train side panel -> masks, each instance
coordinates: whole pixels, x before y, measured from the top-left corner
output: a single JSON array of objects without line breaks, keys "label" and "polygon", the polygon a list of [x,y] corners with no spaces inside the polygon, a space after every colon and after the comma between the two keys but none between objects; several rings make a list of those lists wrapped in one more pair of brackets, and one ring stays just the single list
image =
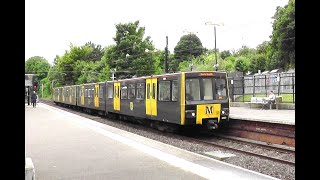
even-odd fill
[{"label": "train side panel", "polygon": [[120,81],[120,109],[119,113],[125,115],[132,116],[140,118],[144,118],[146,117],[145,110],[145,101],[144,97],[145,87],[145,80],[143,79],[131,79],[133,80],[128,80]]},{"label": "train side panel", "polygon": [[156,97],[157,105],[156,103],[157,111],[157,115],[152,117],[154,120],[173,123],[176,124],[180,124],[180,110],[179,83],[179,76],[177,75],[172,75],[168,76],[165,76],[157,77],[157,92]]}]

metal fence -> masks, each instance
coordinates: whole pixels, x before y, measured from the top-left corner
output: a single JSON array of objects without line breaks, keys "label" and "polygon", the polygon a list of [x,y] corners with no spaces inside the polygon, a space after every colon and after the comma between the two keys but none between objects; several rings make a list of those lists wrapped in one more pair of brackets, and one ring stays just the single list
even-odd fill
[{"label": "metal fence", "polygon": [[229,78],[229,89],[230,97],[232,102],[246,102],[250,101],[251,97],[267,97],[269,92],[273,89],[274,94],[279,95],[277,96],[282,96],[282,101],[288,103],[295,103],[295,72],[287,73],[289,72],[283,72],[281,73],[270,73],[266,74],[252,75],[244,76],[238,73],[228,74]]}]

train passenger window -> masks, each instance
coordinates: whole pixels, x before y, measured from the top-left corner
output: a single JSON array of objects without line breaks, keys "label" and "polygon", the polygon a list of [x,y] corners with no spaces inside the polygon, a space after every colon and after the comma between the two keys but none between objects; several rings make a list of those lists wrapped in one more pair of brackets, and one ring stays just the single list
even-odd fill
[{"label": "train passenger window", "polygon": [[113,86],[112,85],[108,85],[107,87],[107,91],[108,95],[107,93],[107,98],[111,99],[112,97],[113,99]]},{"label": "train passenger window", "polygon": [[115,86],[114,89],[114,98],[117,98],[117,86]]},{"label": "train passenger window", "polygon": [[172,83],[172,92],[171,90],[172,94],[172,101],[178,101],[178,81],[177,80],[173,80]]},{"label": "train passenger window", "polygon": [[127,86],[123,86],[122,88],[121,86],[121,99],[127,99]]},{"label": "train passenger window", "polygon": [[100,84],[99,87],[99,96],[100,98],[104,98],[103,94],[104,95],[103,89],[104,90],[103,88],[104,86]]},{"label": "train passenger window", "polygon": [[170,81],[159,81],[159,87],[158,100],[161,101],[170,101]]},{"label": "train passenger window", "polygon": [[213,100],[213,91],[212,86],[213,88],[212,83],[213,85],[212,80],[211,78],[209,79],[202,79],[203,87],[204,88],[203,91],[204,95],[203,93],[203,100]]},{"label": "train passenger window", "polygon": [[153,87],[152,92],[152,99],[155,99],[155,95],[156,87],[155,83],[152,83],[153,85],[152,89]]},{"label": "train passenger window", "polygon": [[147,99],[150,99],[150,84],[147,84]]},{"label": "train passenger window", "polygon": [[145,88],[145,84],[143,83],[137,83],[137,92],[136,99],[142,100],[143,98],[144,100]]},{"label": "train passenger window", "polygon": [[116,97],[119,98],[120,98],[120,86],[116,86]]},{"label": "train passenger window", "polygon": [[199,79],[186,79],[186,95],[189,94],[189,96],[186,96],[186,100],[188,101],[189,100],[200,100],[200,88]]},{"label": "train passenger window", "polygon": [[135,97],[135,85],[133,84],[129,84],[128,95],[128,99],[134,99]]}]

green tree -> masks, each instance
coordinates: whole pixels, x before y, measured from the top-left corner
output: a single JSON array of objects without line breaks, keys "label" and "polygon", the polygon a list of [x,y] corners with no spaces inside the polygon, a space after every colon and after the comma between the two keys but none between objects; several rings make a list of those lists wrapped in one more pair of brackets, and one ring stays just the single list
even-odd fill
[{"label": "green tree", "polygon": [[232,55],[230,51],[229,50],[225,50],[226,51],[222,51],[220,54],[220,55],[223,60],[228,57]]},{"label": "green tree", "polygon": [[276,68],[280,68],[287,69],[295,67],[295,0],[289,0],[288,5],[282,7],[277,7],[277,10],[273,18],[274,19],[273,26],[273,30],[271,42],[271,53],[269,53],[269,68],[275,69]]},{"label": "green tree", "polygon": [[[95,82],[99,79],[99,70],[103,69],[98,65],[101,60],[103,51],[100,46],[101,45],[96,45],[90,42],[89,42],[82,46],[76,46],[70,43],[70,50],[65,52],[63,56],[59,57],[58,55],[56,58],[56,71],[65,74],[59,82],[64,85],[71,85],[76,84],[81,82],[85,83],[90,82]],[[98,74],[93,74],[97,72]],[[89,72],[90,70],[90,74],[88,74]]]},{"label": "green tree", "polygon": [[116,36],[113,38],[116,44],[116,45],[109,49],[106,58],[107,58],[110,69],[116,69],[117,73],[116,74],[118,78],[126,78],[134,76],[138,76],[149,75],[154,74],[156,68],[154,62],[152,58],[154,47],[150,39],[150,35],[144,38],[145,31],[145,27],[139,27],[139,21],[135,21],[134,23],[130,22],[125,24],[120,23],[116,25]]},{"label": "green tree", "polygon": [[243,56],[239,56],[241,57],[237,57],[235,61],[235,70],[238,71],[243,72],[247,72],[249,69],[249,63],[250,65],[249,61],[250,61],[247,57]]},{"label": "green tree", "polygon": [[85,42],[85,46],[90,47],[92,49],[91,53],[89,53],[85,60],[88,61],[100,61],[103,56],[104,52],[104,49],[102,49],[101,45],[97,45],[91,42],[91,41],[86,43]]},{"label": "green tree", "polygon": [[36,74],[39,81],[44,78],[47,77],[48,72],[51,66],[45,58],[38,56],[34,56],[30,58],[25,62],[25,73],[28,74]]},{"label": "green tree", "polygon": [[187,34],[189,35],[184,35],[182,36],[177,44],[174,49],[174,60],[171,64],[171,68],[173,71],[177,71],[178,69],[179,63],[183,62],[184,61],[190,61],[193,57],[197,57],[201,55],[203,53],[204,49],[200,40],[195,34]]},{"label": "green tree", "polygon": [[260,44],[256,47],[256,51],[258,54],[262,54],[266,55],[268,50],[269,45],[270,47],[270,42],[268,41],[264,41],[264,42]]},{"label": "green tree", "polygon": [[258,72],[258,70],[265,71],[266,67],[266,61],[267,63],[266,57],[262,54],[258,54],[254,56],[250,59],[249,70],[249,71],[254,72]]},{"label": "green tree", "polygon": [[253,54],[257,51],[255,49],[251,48],[248,47],[244,45],[245,46],[243,46],[234,54],[237,56],[247,56],[251,54]]}]

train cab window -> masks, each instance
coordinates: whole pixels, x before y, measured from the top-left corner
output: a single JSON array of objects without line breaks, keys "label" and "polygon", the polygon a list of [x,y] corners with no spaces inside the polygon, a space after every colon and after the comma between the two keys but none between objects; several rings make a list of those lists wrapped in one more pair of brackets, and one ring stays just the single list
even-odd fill
[{"label": "train cab window", "polygon": [[173,80],[172,83],[172,92],[171,90],[172,94],[172,101],[178,101],[178,81],[177,80]]},{"label": "train cab window", "polygon": [[134,99],[135,97],[135,84],[129,84],[128,89],[128,99]]},{"label": "train cab window", "polygon": [[128,91],[127,86],[122,86],[121,89],[121,99],[127,99],[127,89]]},{"label": "train cab window", "polygon": [[196,100],[200,100],[200,86],[199,79],[186,79],[186,99],[187,101]]},{"label": "train cab window", "polygon": [[208,79],[210,78],[206,79],[202,79],[203,87],[203,100],[213,100],[213,90],[212,86],[213,88],[212,78]]},{"label": "train cab window", "polygon": [[142,100],[143,98],[144,100],[145,90],[145,84],[143,83],[137,83],[137,92],[136,99]]},{"label": "train cab window", "polygon": [[87,97],[88,97],[88,89],[85,89],[85,93],[84,96]]},{"label": "train cab window", "polygon": [[218,100],[225,99],[227,98],[226,91],[226,80],[224,79],[216,79],[215,84],[216,99]]},{"label": "train cab window", "polygon": [[159,81],[159,87],[158,100],[161,101],[170,101],[170,81]]}]

